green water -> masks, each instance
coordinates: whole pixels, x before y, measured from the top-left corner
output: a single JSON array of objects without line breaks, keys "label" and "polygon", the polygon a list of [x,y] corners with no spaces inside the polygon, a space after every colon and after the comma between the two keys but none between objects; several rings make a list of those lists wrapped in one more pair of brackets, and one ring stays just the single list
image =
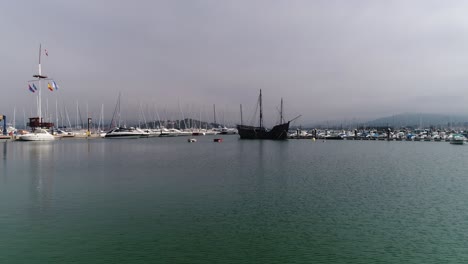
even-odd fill
[{"label": "green water", "polygon": [[224,136],[224,143],[214,143],[211,137],[198,137],[198,143],[187,143],[187,138],[159,138],[119,140],[64,140],[43,143],[31,142],[14,142],[0,143],[0,263],[468,263],[468,146],[456,146],[443,142],[391,142],[290,140],[285,142],[265,141],[241,141],[235,136]]}]

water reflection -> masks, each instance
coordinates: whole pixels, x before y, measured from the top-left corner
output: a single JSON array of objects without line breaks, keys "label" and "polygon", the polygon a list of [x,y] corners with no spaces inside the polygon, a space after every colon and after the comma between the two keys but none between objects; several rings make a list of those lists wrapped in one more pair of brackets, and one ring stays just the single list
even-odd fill
[{"label": "water reflection", "polygon": [[7,152],[7,142],[3,142],[2,145],[2,160],[6,160],[7,158],[7,154],[6,156]]},{"label": "water reflection", "polygon": [[276,177],[275,181],[278,185],[279,192],[278,193],[278,197],[281,201],[286,198],[285,196],[287,192],[288,186],[288,178],[287,174],[288,174],[287,168],[288,158],[288,154],[287,156],[288,150],[289,142],[285,141],[278,141],[277,144],[278,149],[277,153],[274,158],[275,169],[274,173]]},{"label": "water reflection", "polygon": [[54,161],[54,144],[51,142],[34,142],[34,143],[26,145],[25,144],[27,159],[30,163],[29,173],[30,185],[30,191],[31,201],[33,205],[33,210],[37,209],[41,211],[50,208],[53,197],[53,192],[54,180],[56,173],[56,167],[57,165]]},{"label": "water reflection", "polygon": [[257,153],[258,157],[258,165],[256,168],[255,176],[256,182],[257,194],[262,194],[264,190],[264,179],[265,175],[264,160],[265,159],[264,154],[264,140],[259,140],[258,143]]},{"label": "water reflection", "polygon": [[2,145],[2,157],[1,159],[2,169],[3,180],[6,184],[7,178],[7,142],[3,142]]},{"label": "water reflection", "polygon": [[[245,232],[251,234],[251,239],[244,242],[251,251],[249,252],[256,252],[253,257],[255,260],[266,259],[270,256],[282,251],[281,245],[270,243],[280,236],[282,236],[284,230],[289,228],[291,206],[284,206],[291,199],[288,195],[287,154],[290,146],[289,142],[256,140],[258,141],[246,141],[240,142],[241,176],[245,180],[240,190],[239,202],[233,205],[237,212],[235,216],[236,222],[246,224],[240,226],[240,233]],[[287,242],[287,236],[282,239]]]}]

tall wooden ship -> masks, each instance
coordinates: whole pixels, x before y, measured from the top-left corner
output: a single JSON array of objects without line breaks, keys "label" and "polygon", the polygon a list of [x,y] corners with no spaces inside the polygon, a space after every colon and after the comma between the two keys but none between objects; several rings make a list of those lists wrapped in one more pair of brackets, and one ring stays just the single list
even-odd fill
[{"label": "tall wooden ship", "polygon": [[262,97],[262,93],[260,89],[260,94],[258,100],[259,108],[260,106],[259,126],[249,126],[241,124],[242,125],[237,125],[237,128],[240,139],[259,139],[282,140],[286,140],[288,133],[290,121],[284,122],[282,115],[282,100],[281,103],[281,109],[280,113],[281,115],[280,120],[281,124],[274,126],[271,130],[266,129],[263,125],[263,120]]}]

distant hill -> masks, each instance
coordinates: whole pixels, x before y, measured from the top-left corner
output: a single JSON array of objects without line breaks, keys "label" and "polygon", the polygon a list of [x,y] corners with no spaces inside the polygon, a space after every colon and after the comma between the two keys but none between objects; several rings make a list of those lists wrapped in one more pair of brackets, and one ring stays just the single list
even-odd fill
[{"label": "distant hill", "polygon": [[366,126],[379,126],[402,127],[422,127],[427,128],[432,126],[435,127],[459,127],[468,126],[468,116],[456,115],[439,114],[421,113],[406,113],[402,114],[380,118],[367,122],[366,121]]},{"label": "distant hill", "polygon": [[359,123],[347,122],[336,122],[331,121],[314,123],[303,127],[306,128],[323,128],[338,129],[345,128],[368,127],[391,127],[400,128],[398,127],[427,128],[433,127],[442,128],[468,128],[468,116],[462,115],[435,114],[427,113],[404,113],[396,115],[389,116],[367,121],[359,121]]}]

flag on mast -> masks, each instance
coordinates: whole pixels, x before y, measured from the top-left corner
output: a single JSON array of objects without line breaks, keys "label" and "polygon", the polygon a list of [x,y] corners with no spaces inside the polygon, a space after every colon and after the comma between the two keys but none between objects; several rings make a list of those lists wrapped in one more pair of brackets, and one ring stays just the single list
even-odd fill
[{"label": "flag on mast", "polygon": [[32,86],[36,92],[38,90],[34,83],[33,82]]},{"label": "flag on mast", "polygon": [[35,90],[30,86],[32,85],[28,84],[29,88],[30,91],[34,93],[35,93]]},{"label": "flag on mast", "polygon": [[51,91],[53,91],[53,89],[50,83],[48,83],[48,89]]},{"label": "flag on mast", "polygon": [[44,51],[45,51],[45,55],[48,56],[48,52],[46,48]]}]

